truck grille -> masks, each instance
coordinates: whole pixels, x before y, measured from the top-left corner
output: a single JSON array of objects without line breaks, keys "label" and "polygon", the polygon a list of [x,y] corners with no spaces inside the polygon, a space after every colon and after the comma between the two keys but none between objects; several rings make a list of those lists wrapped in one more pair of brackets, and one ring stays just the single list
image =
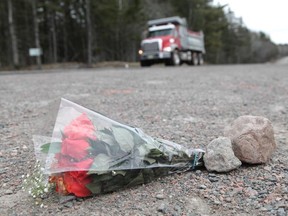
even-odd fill
[{"label": "truck grille", "polygon": [[150,53],[159,51],[159,43],[157,42],[152,42],[150,43],[144,43],[142,46],[143,51],[147,53]]}]

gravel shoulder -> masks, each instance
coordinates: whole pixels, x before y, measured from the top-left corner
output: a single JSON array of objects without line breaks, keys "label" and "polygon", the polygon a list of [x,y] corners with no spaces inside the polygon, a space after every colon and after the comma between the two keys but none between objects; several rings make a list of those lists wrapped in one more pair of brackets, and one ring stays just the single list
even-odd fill
[{"label": "gravel shoulder", "polygon": [[[0,215],[171,215],[269,215],[286,216],[288,211],[288,64],[260,64],[258,65],[238,65],[189,67],[185,65],[178,67],[163,67],[115,69],[111,68],[58,70],[38,72],[29,71],[29,73],[0,74]],[[142,128],[148,135],[170,140],[191,148],[205,148],[208,143],[219,136],[223,136],[223,130],[225,126],[241,115],[251,115],[264,116],[270,120],[274,128],[277,149],[269,163],[256,166],[243,165],[238,169],[226,174],[208,173],[205,169],[165,177],[145,185],[85,199],[62,198],[54,193],[48,194],[44,200],[40,200],[45,206],[41,207],[26,193],[21,190],[23,180],[22,176],[30,172],[35,162],[32,135],[50,135],[61,96],[104,114],[117,121]]]}]

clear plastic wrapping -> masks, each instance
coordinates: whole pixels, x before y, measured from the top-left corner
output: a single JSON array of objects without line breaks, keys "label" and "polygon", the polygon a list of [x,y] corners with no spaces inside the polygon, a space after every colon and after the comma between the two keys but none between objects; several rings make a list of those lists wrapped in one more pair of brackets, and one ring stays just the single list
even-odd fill
[{"label": "clear plastic wrapping", "polygon": [[62,99],[52,135],[51,142],[43,144],[43,143],[36,145],[41,154],[46,153],[45,164],[45,173],[50,175],[50,181],[56,184],[56,190],[62,194],[73,194],[79,197],[83,197],[110,192],[120,189],[149,182],[156,178],[176,172],[183,172],[194,169],[202,165],[203,150],[199,149],[187,149],[178,144],[166,140],[154,138],[144,133],[141,129],[132,127],[119,123],[104,116],[96,112],[81,106],[65,99]]}]

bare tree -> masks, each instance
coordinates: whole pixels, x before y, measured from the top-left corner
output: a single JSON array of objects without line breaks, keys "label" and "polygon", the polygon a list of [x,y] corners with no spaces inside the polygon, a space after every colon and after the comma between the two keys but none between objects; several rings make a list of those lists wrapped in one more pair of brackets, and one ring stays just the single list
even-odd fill
[{"label": "bare tree", "polygon": [[17,37],[16,35],[14,22],[13,15],[13,9],[12,0],[7,0],[8,6],[8,17],[9,29],[11,40],[12,50],[13,60],[13,64],[15,68],[18,68],[19,66],[19,56],[18,52]]},{"label": "bare tree", "polygon": [[56,33],[55,16],[55,11],[51,11],[50,9],[50,27],[52,39],[52,48],[53,52],[52,53],[53,57],[52,60],[53,58],[53,63],[56,63],[58,58],[57,53],[57,37]]},{"label": "bare tree", "polygon": [[[34,23],[34,30],[35,44],[36,48],[41,49],[40,46],[39,33],[39,29],[37,19],[36,2],[36,0],[32,0],[33,19]],[[36,56],[37,66],[38,64],[38,69],[41,69],[41,55],[37,55],[39,56]]]},{"label": "bare tree", "polygon": [[91,65],[92,61],[92,36],[91,21],[90,6],[91,8],[90,0],[86,0],[86,20],[87,36],[87,64],[90,65]]}]

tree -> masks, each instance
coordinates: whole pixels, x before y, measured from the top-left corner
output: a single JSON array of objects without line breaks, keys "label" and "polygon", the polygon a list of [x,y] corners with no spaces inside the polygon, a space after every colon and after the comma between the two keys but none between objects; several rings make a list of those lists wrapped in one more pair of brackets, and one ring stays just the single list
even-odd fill
[{"label": "tree", "polygon": [[14,68],[18,68],[19,66],[19,57],[18,53],[17,36],[15,30],[15,28],[13,16],[13,9],[12,0],[7,0],[8,6],[8,15],[9,29],[11,40],[12,51],[13,61]]},{"label": "tree", "polygon": [[[93,1],[89,0],[56,0],[52,1],[46,0],[13,0],[0,1],[0,51],[0,67],[12,67],[29,66],[32,62],[27,50],[32,47],[41,48],[44,54],[37,59],[37,64],[61,62],[84,62],[88,65],[96,61],[137,61],[137,52],[140,45],[142,33],[147,29],[146,24],[148,20],[172,16],[179,16],[187,19],[189,29],[196,31],[203,31],[205,35],[206,52],[205,61],[212,64],[225,63],[240,63],[263,62],[274,58],[279,54],[276,46],[265,33],[252,32],[230,11],[224,6],[211,4],[212,0],[183,0],[179,1],[171,0],[112,0],[108,1],[102,0]],[[279,52],[284,53],[282,46]]]},{"label": "tree", "polygon": [[[32,6],[33,16],[34,36],[35,44],[35,48],[40,49],[41,49],[39,37],[39,30],[37,18],[36,4],[36,0],[32,0]],[[41,55],[37,56],[36,55],[37,66],[38,64],[38,69],[41,69]]]},{"label": "tree", "polygon": [[91,22],[90,5],[90,0],[86,0],[86,21],[87,37],[87,61],[88,65],[91,65],[92,61],[92,35]]}]

